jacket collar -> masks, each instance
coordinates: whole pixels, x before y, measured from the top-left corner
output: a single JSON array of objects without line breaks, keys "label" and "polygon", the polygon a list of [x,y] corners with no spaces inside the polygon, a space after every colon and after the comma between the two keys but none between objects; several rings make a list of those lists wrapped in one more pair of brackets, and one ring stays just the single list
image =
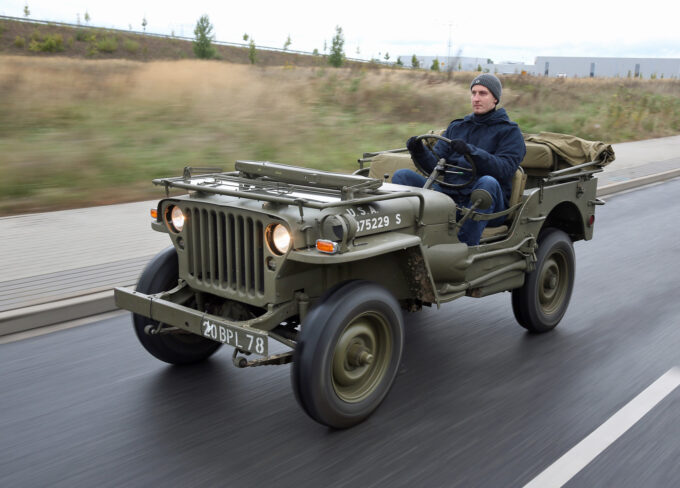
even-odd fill
[{"label": "jacket collar", "polygon": [[465,121],[483,125],[488,125],[505,122],[509,120],[506,112],[504,108],[500,108],[489,111],[485,114],[479,115],[472,113],[468,115],[464,118]]}]

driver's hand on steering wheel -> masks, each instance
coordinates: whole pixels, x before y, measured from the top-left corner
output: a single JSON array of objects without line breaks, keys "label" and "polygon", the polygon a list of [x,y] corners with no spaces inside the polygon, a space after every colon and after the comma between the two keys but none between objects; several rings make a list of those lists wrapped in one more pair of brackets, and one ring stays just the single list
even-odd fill
[{"label": "driver's hand on steering wheel", "polygon": [[461,155],[466,155],[471,153],[469,146],[463,140],[459,139],[453,139],[450,143],[452,150]]},{"label": "driver's hand on steering wheel", "polygon": [[418,153],[422,152],[424,148],[422,142],[418,140],[416,136],[412,136],[414,137],[409,138],[406,143],[406,146],[408,150],[411,154]]}]

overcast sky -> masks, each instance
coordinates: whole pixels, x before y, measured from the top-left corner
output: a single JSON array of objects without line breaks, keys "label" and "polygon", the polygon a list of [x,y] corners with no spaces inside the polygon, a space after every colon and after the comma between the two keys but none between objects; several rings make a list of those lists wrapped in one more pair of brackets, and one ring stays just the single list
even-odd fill
[{"label": "overcast sky", "polygon": [[680,3],[675,0],[571,0],[556,2],[545,0],[392,1],[346,0],[327,2],[316,0],[195,1],[93,0],[62,1],[48,0],[0,0],[0,15],[23,17],[24,6],[29,5],[30,18],[75,23],[79,15],[82,23],[87,10],[92,25],[142,31],[142,18],[147,18],[147,32],[192,36],[197,18],[206,13],[214,27],[215,40],[229,42],[243,42],[243,34],[248,33],[258,45],[282,48],[289,35],[291,39],[290,49],[306,51],[323,50],[325,41],[329,47],[337,25],[343,28],[346,56],[358,58],[383,58],[387,52],[393,62],[399,55],[406,64],[412,54],[445,57],[458,55],[491,59],[495,62],[509,61],[533,64],[535,56],[662,57],[680,58]]}]

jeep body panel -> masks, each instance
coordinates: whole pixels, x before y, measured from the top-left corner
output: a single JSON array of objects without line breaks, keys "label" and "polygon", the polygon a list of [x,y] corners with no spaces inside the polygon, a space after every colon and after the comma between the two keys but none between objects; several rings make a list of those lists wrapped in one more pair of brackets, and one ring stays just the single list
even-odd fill
[{"label": "jeep body panel", "polygon": [[[183,177],[155,180],[157,185],[188,190],[186,195],[161,199],[153,229],[167,233],[178,255],[180,292],[147,295],[119,288],[114,292],[118,306],[197,334],[202,318],[234,332],[251,330],[272,331],[279,322],[292,319],[301,320],[312,305],[328,290],[351,279],[378,282],[408,309],[445,302],[464,296],[478,297],[522,287],[526,274],[533,269],[538,235],[545,226],[561,228],[574,240],[592,238],[597,182],[591,171],[559,171],[531,177],[507,221],[508,227],[470,247],[458,241],[456,203],[448,196],[437,191],[406,187],[356,175],[341,175],[265,162],[237,162],[237,172],[193,175],[187,170]],[[187,293],[196,295],[195,308],[224,301],[239,302],[253,310],[254,317],[245,322],[183,306]],[[270,229],[278,224],[289,232],[291,243],[286,252],[277,252],[269,242]],[[177,206],[185,217],[185,227],[179,231],[173,228],[170,213]],[[320,252],[316,245],[318,240],[333,242],[333,253]],[[495,215],[473,214],[474,219],[493,219]]]}]

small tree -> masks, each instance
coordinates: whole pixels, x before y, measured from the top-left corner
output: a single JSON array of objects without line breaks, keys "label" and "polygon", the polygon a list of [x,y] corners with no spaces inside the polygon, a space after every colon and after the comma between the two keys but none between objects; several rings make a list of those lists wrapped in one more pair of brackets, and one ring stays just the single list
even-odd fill
[{"label": "small tree", "polygon": [[416,69],[420,68],[420,62],[416,56],[414,53],[411,59],[411,67]]},{"label": "small tree", "polygon": [[145,32],[146,31],[146,27],[148,24],[146,17],[144,15],[142,22],[143,31]]},{"label": "small tree", "polygon": [[213,38],[212,32],[213,28],[212,24],[211,24],[207,15],[203,15],[199,19],[196,24],[194,31],[195,37],[194,46],[193,46],[196,57],[202,59],[209,59],[215,57],[216,51],[211,42]]},{"label": "small tree", "polygon": [[403,65],[403,63],[400,57],[398,57],[396,63],[394,63],[398,66],[402,67]]},{"label": "small tree", "polygon": [[385,61],[387,61],[388,62],[390,58],[390,56],[388,52],[386,52],[384,57]]},{"label": "small tree", "polygon": [[249,46],[249,51],[248,55],[250,62],[254,65],[256,61],[256,46],[254,41],[251,37],[250,39]]},{"label": "small tree", "polygon": [[439,62],[437,58],[436,57],[433,61],[430,69],[433,71],[440,71],[440,67]]},{"label": "small tree", "polygon": [[24,12],[24,16],[28,18],[30,15],[30,11],[28,5],[29,4],[25,4],[23,11]]},{"label": "small tree", "polygon": [[243,41],[246,42],[248,42],[249,38],[249,35],[246,33],[244,33],[243,37]]},{"label": "small tree", "polygon": [[476,71],[481,72],[482,70],[481,64],[478,64],[478,66],[476,70]]},{"label": "small tree", "polygon": [[290,36],[289,34],[284,44],[283,49],[285,52],[289,48],[292,42]]},{"label": "small tree", "polygon": [[343,49],[344,45],[344,38],[341,26],[336,26],[336,33],[332,40],[329,58],[328,57],[329,64],[335,67],[339,67],[343,64],[345,56]]},{"label": "small tree", "polygon": [[90,24],[89,23],[91,19],[91,18],[87,10],[86,11],[84,15],[84,19],[86,24]]}]

